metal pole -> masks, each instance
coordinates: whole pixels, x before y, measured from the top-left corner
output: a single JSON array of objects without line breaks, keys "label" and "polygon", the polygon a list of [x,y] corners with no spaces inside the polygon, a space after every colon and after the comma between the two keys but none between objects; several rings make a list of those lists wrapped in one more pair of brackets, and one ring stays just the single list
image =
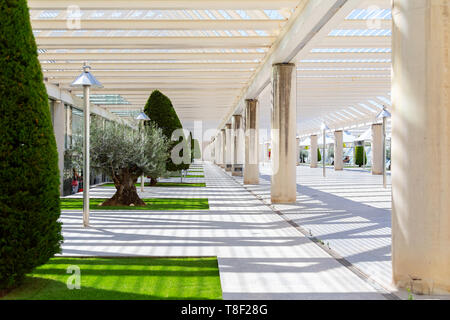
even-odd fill
[{"label": "metal pole", "polygon": [[383,179],[383,187],[386,188],[387,188],[386,169],[386,117],[383,117],[383,129],[382,127],[383,133],[383,161],[382,165]]},{"label": "metal pole", "polygon": [[90,167],[90,103],[89,101],[90,89],[88,85],[83,85],[84,101],[84,159],[83,174],[84,172],[83,183],[83,226],[88,228],[89,224],[89,201]]},{"label": "metal pole", "polygon": [[325,133],[326,135],[326,131],[324,128],[323,133],[323,153],[322,157],[323,167],[323,177],[326,177],[326,169],[325,164],[326,148],[326,138]]},{"label": "metal pole", "polygon": [[[141,180],[141,192],[144,192],[144,173],[142,173]],[[141,120],[139,125],[140,125],[139,127],[141,131],[142,138],[144,139],[144,132],[142,126],[143,128],[143,121]]]}]

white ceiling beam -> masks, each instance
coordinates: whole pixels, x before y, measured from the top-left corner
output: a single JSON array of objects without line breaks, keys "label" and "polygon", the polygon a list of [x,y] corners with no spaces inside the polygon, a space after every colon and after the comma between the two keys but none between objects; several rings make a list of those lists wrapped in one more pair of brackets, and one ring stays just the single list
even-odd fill
[{"label": "white ceiling beam", "polygon": [[[168,63],[126,63],[94,62],[89,64],[92,70],[98,71],[101,70],[130,70],[134,71],[145,70],[176,70],[180,71],[195,70],[201,71],[226,70],[243,70],[250,71],[259,65],[255,63],[241,63],[237,62],[229,63]],[[83,62],[75,63],[50,63],[41,61],[42,68],[46,70],[63,70],[70,71],[68,70],[78,71],[82,69]]]},{"label": "white ceiling beam", "polygon": [[314,48],[391,48],[391,37],[389,36],[334,36],[330,36],[323,39],[320,43],[315,45]]},{"label": "white ceiling beam", "polygon": [[[150,77],[146,78],[120,78],[122,77],[110,78],[106,77],[100,81],[104,85],[108,84],[108,86],[116,84],[164,84],[176,86],[182,86],[187,82],[196,84],[201,85],[205,84],[212,85],[221,86],[225,84],[238,84],[241,86],[245,85],[247,81],[245,79],[225,78],[218,77],[216,78],[202,78],[188,77],[180,78],[182,77],[172,78],[154,78]],[[51,79],[52,82],[57,82],[63,84],[69,84],[73,82],[73,79],[67,78],[58,78],[56,77]]]},{"label": "white ceiling beam", "polygon": [[[157,86],[152,86],[137,88],[123,88],[118,87],[100,88],[92,88],[92,94],[118,94],[125,95],[124,91],[128,94],[132,92],[150,93],[155,90],[165,91],[169,96],[171,90],[175,91],[179,91],[183,92],[193,94],[195,91],[197,95],[206,91],[214,92],[216,90],[219,92],[227,92],[231,94],[239,90],[235,88],[219,87],[220,88],[215,87],[207,88],[203,87],[199,88],[199,86],[194,84],[194,85],[185,84],[183,87]],[[66,87],[67,90],[74,91],[82,91],[82,88]]]},{"label": "white ceiling beam", "polygon": [[[199,88],[199,84],[193,83],[175,83],[177,84],[169,83],[161,83],[156,85],[146,84],[126,84],[112,84],[104,87],[104,89],[100,88],[94,90],[100,92],[104,90],[124,90],[124,89],[132,91],[150,88],[150,90],[162,89],[173,88],[180,89],[184,89]],[[236,84],[231,83],[219,85],[215,84],[204,83],[200,85],[203,90],[216,89],[214,88],[231,89],[233,90],[242,88],[242,85],[238,83]],[[62,88],[68,89],[72,89],[72,91],[82,91],[84,88],[73,88],[68,84],[66,85],[61,85]]]},{"label": "white ceiling beam", "polygon": [[150,61],[171,60],[175,61],[179,60],[184,61],[196,61],[215,60],[219,61],[228,60],[259,60],[263,58],[265,54],[256,52],[248,53],[218,52],[199,53],[187,52],[173,53],[175,52],[149,53],[144,53],[128,52],[124,53],[98,52],[67,52],[60,52],[56,53],[39,53],[39,60],[74,61]]},{"label": "white ceiling beam", "polygon": [[285,8],[294,8],[300,0],[229,0],[225,1],[221,0],[148,0],[144,1],[140,0],[110,0],[106,1],[98,0],[28,0],[28,7],[33,10],[65,10],[70,6],[77,6],[84,10],[193,10],[212,9],[235,10],[239,9],[246,10],[278,9]]},{"label": "white ceiling beam", "polygon": [[354,77],[358,78],[358,77],[367,75],[374,76],[380,76],[391,77],[391,69],[388,70],[302,70],[297,72],[297,75],[303,77],[303,78],[308,77],[327,76]]},{"label": "white ceiling beam", "polygon": [[217,48],[225,48],[229,49],[236,48],[260,48],[269,47],[276,38],[268,36],[254,36],[248,37],[244,36],[234,37],[215,37],[205,36],[201,37],[195,36],[184,37],[174,36],[167,37],[127,36],[113,36],[109,37],[99,36],[90,37],[84,36],[50,36],[48,37],[39,35],[35,37],[38,47],[46,49],[54,48],[71,49],[86,49],[99,48],[106,49],[111,48],[115,49],[124,48],[130,48],[134,49],[139,48],[166,49],[194,49]]},{"label": "white ceiling beam", "polygon": [[[387,60],[391,59],[391,53],[343,53],[338,52],[334,53],[313,53],[309,52],[304,54],[298,61],[297,67],[304,64],[306,65],[310,63],[301,61],[305,60],[353,60],[376,59]],[[318,62],[313,62],[316,63]]]},{"label": "white ceiling beam", "polygon": [[[224,20],[226,19],[218,20],[209,19],[207,20],[181,20],[141,19],[81,19],[80,24],[78,29],[83,30],[184,30],[202,30],[200,31],[215,30],[276,30],[282,27],[287,20],[255,19],[247,20]],[[73,31],[73,27],[69,24],[70,20],[64,19],[31,19],[33,30],[68,30]]]},{"label": "white ceiling beam", "polygon": [[298,67],[305,68],[389,68],[391,67],[391,63],[387,62],[351,62],[339,63],[335,63],[329,62],[331,63],[309,63],[297,64]]},{"label": "white ceiling beam", "polygon": [[[118,71],[92,70],[92,72],[101,82],[101,78],[116,77],[131,77],[142,78],[157,77],[164,78],[177,77],[181,79],[188,77],[210,78],[214,79],[220,77],[226,78],[229,77],[237,79],[247,79],[251,75],[251,71],[230,70],[210,72],[198,71],[186,71],[168,70],[164,71],[160,70],[154,71],[126,71],[124,70]],[[54,77],[64,78],[77,77],[80,72],[78,71],[49,71],[44,73],[44,76],[49,78]]]}]

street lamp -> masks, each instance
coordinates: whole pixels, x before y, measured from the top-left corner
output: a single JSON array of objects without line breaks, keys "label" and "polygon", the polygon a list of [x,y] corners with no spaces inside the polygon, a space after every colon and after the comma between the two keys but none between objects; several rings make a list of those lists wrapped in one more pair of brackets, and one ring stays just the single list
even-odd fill
[{"label": "street lamp", "polygon": [[324,121],[321,126],[323,137],[323,154],[322,158],[323,168],[323,177],[326,177],[326,168],[325,164],[326,148],[326,131],[330,129],[329,128]]},{"label": "street lamp", "polygon": [[[149,121],[150,119],[144,112],[140,112],[136,118],[135,119],[139,121],[139,129],[140,131],[143,124],[145,121]],[[144,172],[141,177],[141,192],[144,192]]]},{"label": "street lamp", "polygon": [[70,87],[83,87],[84,109],[84,132],[83,155],[83,227],[89,227],[89,194],[90,172],[90,108],[90,86],[101,88],[102,84],[89,72],[90,68],[85,62],[83,68],[83,72],[71,83]]},{"label": "street lamp", "polygon": [[376,117],[377,120],[382,119],[382,123],[383,143],[383,163],[382,167],[383,177],[383,187],[385,188],[387,187],[386,178],[386,124],[387,118],[391,118],[391,113],[387,110],[385,106],[384,105],[382,110]]}]

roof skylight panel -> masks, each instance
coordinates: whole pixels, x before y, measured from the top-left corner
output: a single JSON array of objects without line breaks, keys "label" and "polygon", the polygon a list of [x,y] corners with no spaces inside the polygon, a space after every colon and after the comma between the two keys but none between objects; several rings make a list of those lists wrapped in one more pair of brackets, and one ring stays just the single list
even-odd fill
[{"label": "roof skylight panel", "polygon": [[217,12],[221,14],[223,18],[228,20],[233,18],[228,14],[226,10],[221,9],[216,11],[219,11]]},{"label": "roof skylight panel", "polygon": [[58,16],[60,12],[59,10],[45,10],[40,13],[39,18],[44,19],[50,19],[54,18]]},{"label": "roof skylight panel", "polygon": [[251,18],[245,10],[236,10],[236,13],[243,19],[250,20]]},{"label": "roof skylight panel", "polygon": [[359,20],[380,19],[389,20],[392,18],[391,13],[391,9],[377,9],[373,10],[365,9],[354,9],[346,18],[346,20]]},{"label": "roof skylight panel", "polygon": [[356,113],[360,115],[364,116],[367,115],[363,113],[359,110],[352,106],[349,106],[348,109],[350,109]]},{"label": "roof skylight panel", "polygon": [[383,102],[389,105],[390,106],[392,105],[391,101],[385,97],[383,96],[377,96],[377,100],[378,99]]},{"label": "roof skylight panel", "polygon": [[342,109],[341,111],[342,113],[350,115],[351,117],[356,119],[360,116],[354,114],[348,110],[346,109]]},{"label": "roof skylight panel", "polygon": [[208,15],[211,19],[216,20],[216,17],[208,10],[203,11]]},{"label": "roof skylight panel", "polygon": [[277,20],[281,20],[285,19],[279,12],[278,10],[264,10],[264,12],[270,19]]},{"label": "roof skylight panel", "polygon": [[368,100],[369,104],[370,103],[376,107],[380,109],[384,108],[383,107],[382,105],[373,100]]},{"label": "roof skylight panel", "polygon": [[363,103],[358,103],[358,105],[369,111],[373,113],[377,112],[378,111],[370,107]]}]

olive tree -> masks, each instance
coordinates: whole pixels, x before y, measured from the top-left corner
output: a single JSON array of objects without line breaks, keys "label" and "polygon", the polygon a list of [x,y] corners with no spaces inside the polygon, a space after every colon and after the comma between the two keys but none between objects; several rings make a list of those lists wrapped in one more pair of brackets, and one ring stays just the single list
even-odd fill
[{"label": "olive tree", "polygon": [[[103,203],[102,206],[146,206],[145,202],[139,198],[135,185],[138,179],[142,174],[154,176],[161,176],[165,174],[165,165],[168,154],[169,142],[163,134],[161,130],[154,125],[143,126],[137,130],[131,128],[125,125],[116,123],[107,123],[104,125],[97,121],[93,121],[91,127],[90,147],[91,159],[91,165],[99,169],[112,178],[116,189],[116,192],[113,197]],[[81,145],[76,148],[81,151]]]}]

